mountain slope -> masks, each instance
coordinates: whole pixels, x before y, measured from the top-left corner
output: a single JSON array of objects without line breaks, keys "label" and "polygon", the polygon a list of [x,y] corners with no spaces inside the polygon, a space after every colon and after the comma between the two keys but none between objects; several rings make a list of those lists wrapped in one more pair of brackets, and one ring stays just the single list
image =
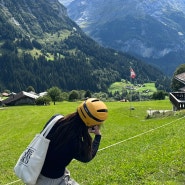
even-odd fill
[{"label": "mountain slope", "polygon": [[[98,0],[93,1],[85,0],[74,0],[72,1],[65,1],[69,16],[89,35],[104,46],[113,48],[122,51],[127,52],[143,60],[158,66],[168,75],[172,75],[178,65],[184,63],[185,57],[185,12],[185,1],[181,0],[163,0],[159,1],[147,0],[135,0],[129,1],[117,0],[113,1],[109,0]],[[60,0],[62,4],[64,0]],[[167,64],[168,68],[165,68]]]},{"label": "mountain slope", "polygon": [[129,80],[129,69],[132,64],[137,74],[137,82],[142,83],[148,81],[158,81],[158,85],[165,86],[167,78],[160,70],[123,53],[110,49],[103,48],[93,40],[85,35],[78,25],[67,16],[65,7],[56,0],[42,0],[38,1],[32,0],[28,1],[22,0],[0,0],[0,86],[0,91],[6,88],[15,91],[25,90],[30,85],[34,87],[37,92],[42,91],[53,86],[57,86],[65,90],[80,89],[95,91],[106,91],[110,84],[123,78]]}]

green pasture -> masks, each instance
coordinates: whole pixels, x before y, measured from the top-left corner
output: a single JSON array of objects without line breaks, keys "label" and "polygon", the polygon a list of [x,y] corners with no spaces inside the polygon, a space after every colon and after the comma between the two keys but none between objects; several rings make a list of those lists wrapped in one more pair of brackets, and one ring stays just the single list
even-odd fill
[{"label": "green pasture", "polygon": [[139,92],[146,91],[146,90],[150,90],[152,92],[156,92],[157,90],[155,86],[155,83],[145,83],[144,82],[143,87],[138,87],[135,89]]},{"label": "green pasture", "polygon": [[123,92],[123,89],[127,89],[127,86],[132,86],[134,87],[134,91],[138,92],[142,92],[148,90],[149,90],[150,93],[156,92],[157,90],[155,86],[155,83],[149,82],[151,83],[145,83],[139,86],[140,85],[131,84],[130,82],[126,81],[122,80],[124,81],[118,82],[116,82],[112,84],[111,85],[109,88],[109,92],[112,92],[113,93],[117,91],[121,93]]},{"label": "green pasture", "polygon": [[[185,184],[185,111],[177,112],[163,113],[154,118],[146,119],[147,115],[147,110],[172,110],[172,106],[168,99],[161,101],[131,102],[106,102],[109,112],[109,116],[102,128],[102,141],[96,157],[89,163],[83,163],[73,160],[68,168],[71,172],[71,176],[82,185],[181,185]],[[14,175],[13,168],[18,158],[21,153],[33,138],[43,127],[45,123],[53,114],[60,113],[65,115],[74,111],[80,102],[60,102],[55,105],[45,106],[26,106],[6,107],[0,111],[0,185],[7,185],[11,184],[20,185],[24,184]],[[130,107],[134,107],[134,110],[130,110]]]}]

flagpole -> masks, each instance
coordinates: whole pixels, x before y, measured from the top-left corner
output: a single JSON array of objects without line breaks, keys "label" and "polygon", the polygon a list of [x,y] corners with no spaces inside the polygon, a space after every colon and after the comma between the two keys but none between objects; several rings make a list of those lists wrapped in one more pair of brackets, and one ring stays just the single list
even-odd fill
[{"label": "flagpole", "polygon": [[130,116],[131,114],[131,110],[132,104],[131,106],[132,102],[132,79],[130,75],[130,84],[131,82],[130,91]]},{"label": "flagpole", "polygon": [[131,66],[130,69],[130,81],[131,85],[130,92],[130,113],[131,115],[131,110],[134,110],[134,107],[132,107],[132,78],[133,80],[136,76],[136,75],[133,69],[132,68]]}]

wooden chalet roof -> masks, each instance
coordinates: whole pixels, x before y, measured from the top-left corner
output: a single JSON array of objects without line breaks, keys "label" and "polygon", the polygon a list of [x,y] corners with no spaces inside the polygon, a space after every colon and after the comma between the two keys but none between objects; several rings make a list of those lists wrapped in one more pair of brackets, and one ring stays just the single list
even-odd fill
[{"label": "wooden chalet roof", "polygon": [[14,95],[12,95],[8,98],[2,101],[3,104],[11,104],[9,103],[14,102],[20,99],[27,97],[31,99],[36,99],[40,96],[34,94],[23,91],[20,92]]},{"label": "wooden chalet roof", "polygon": [[174,77],[175,79],[184,84],[185,84],[185,72],[180,74],[179,74]]}]

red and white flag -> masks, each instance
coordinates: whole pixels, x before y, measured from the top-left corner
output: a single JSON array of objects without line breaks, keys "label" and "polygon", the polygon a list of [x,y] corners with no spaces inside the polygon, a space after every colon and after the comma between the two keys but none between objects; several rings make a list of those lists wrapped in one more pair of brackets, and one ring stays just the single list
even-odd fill
[{"label": "red and white flag", "polygon": [[133,80],[136,76],[136,74],[132,68],[130,68],[130,76]]}]

